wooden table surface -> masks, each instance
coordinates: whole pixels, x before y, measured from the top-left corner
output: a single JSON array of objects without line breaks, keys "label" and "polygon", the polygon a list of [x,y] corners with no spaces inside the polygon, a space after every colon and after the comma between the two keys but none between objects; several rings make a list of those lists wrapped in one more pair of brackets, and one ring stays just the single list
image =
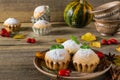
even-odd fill
[{"label": "wooden table surface", "polygon": [[[80,38],[81,35],[87,33],[85,32],[90,32],[96,35],[97,37],[97,41],[99,41],[103,38],[108,38],[106,39],[112,38],[116,38],[120,43],[120,35],[109,36],[105,37],[101,36],[96,30],[94,24],[92,23],[89,25],[87,27],[78,29],[79,28],[71,28],[63,24],[59,25],[57,24],[53,24],[52,32],[49,35],[36,37],[34,34],[31,27],[34,24],[30,23],[23,23],[22,26],[20,33],[26,35],[26,37],[25,39],[16,39],[10,38],[0,37],[0,80],[50,80],[49,78],[41,73],[34,67],[33,62],[34,56],[36,51],[39,51],[47,49],[53,44],[56,44],[55,39],[58,38],[65,38],[69,39],[70,34],[71,35],[74,35],[78,37],[79,38],[81,43],[83,42]],[[120,44],[116,45],[103,46],[100,48],[93,48],[95,49],[103,52],[107,54],[110,52],[112,53],[119,54],[120,54],[120,53],[115,50],[115,49]],[[26,39],[28,37],[35,37],[35,39],[38,41],[34,44],[32,44],[26,43]],[[97,78],[95,79],[92,80],[102,80],[104,79],[100,79]],[[1,26],[2,26],[2,22],[0,25]],[[101,78],[100,76],[99,78]]]}]

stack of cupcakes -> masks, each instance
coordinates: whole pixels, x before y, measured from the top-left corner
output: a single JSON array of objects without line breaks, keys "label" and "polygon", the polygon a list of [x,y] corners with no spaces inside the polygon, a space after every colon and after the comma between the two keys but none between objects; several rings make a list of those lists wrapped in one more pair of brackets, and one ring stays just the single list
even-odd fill
[{"label": "stack of cupcakes", "polygon": [[45,5],[41,5],[43,6],[39,6],[35,8],[33,15],[31,18],[31,21],[34,23],[38,21],[39,20],[43,20],[50,21],[50,15],[49,6]]},{"label": "stack of cupcakes", "polygon": [[45,35],[49,33],[50,33],[51,29],[51,25],[49,21],[50,21],[49,7],[50,6],[43,5],[41,6],[36,7],[34,11],[33,16],[31,19],[32,23],[34,23],[32,28],[34,33],[39,36],[40,35]]},{"label": "stack of cupcakes", "polygon": [[91,12],[94,13],[94,17],[96,28],[99,33],[102,33],[100,34],[106,36],[107,35],[112,35],[116,33],[117,33],[118,30],[120,26],[120,1],[115,1],[107,3],[106,3],[96,8]]}]

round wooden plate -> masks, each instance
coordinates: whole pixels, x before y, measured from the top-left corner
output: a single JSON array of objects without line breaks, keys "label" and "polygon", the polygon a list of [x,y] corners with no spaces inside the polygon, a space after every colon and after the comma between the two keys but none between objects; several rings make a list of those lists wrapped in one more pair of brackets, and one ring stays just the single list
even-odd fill
[{"label": "round wooden plate", "polygon": [[[107,68],[103,70],[98,72],[88,73],[80,73],[76,71],[72,71],[70,74],[70,76],[66,77],[67,76],[62,76],[63,79],[90,79],[95,78],[107,72],[112,66],[112,64],[110,64],[108,68],[107,66]],[[46,65],[45,64],[44,60],[42,60],[38,58],[35,57],[33,60],[34,66],[42,73],[50,77],[56,78],[57,76],[57,71],[55,71],[48,69]]]}]

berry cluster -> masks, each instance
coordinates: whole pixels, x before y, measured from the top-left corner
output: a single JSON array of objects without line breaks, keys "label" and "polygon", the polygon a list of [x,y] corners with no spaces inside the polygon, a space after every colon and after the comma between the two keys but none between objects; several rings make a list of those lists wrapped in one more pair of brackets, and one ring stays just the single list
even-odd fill
[{"label": "berry cluster", "polygon": [[27,43],[36,43],[36,40],[33,38],[27,38],[26,42],[27,40]]},{"label": "berry cluster", "polygon": [[[5,28],[2,28],[0,32],[0,36],[5,37],[11,37],[14,35],[10,33],[12,32],[8,32]],[[26,42],[29,43],[36,43],[36,42],[35,38],[27,38]],[[16,36],[12,38],[18,39],[19,38],[21,38],[21,35],[17,35],[17,38]],[[22,39],[23,37],[22,35]]]},{"label": "berry cluster", "polygon": [[102,39],[101,42],[102,45],[109,45],[114,44],[118,44],[118,41],[116,39],[112,38],[113,39],[105,40],[107,39]]},{"label": "berry cluster", "polygon": [[7,30],[3,28],[2,27],[0,34],[2,37],[10,37],[11,33],[9,32],[7,32]]}]

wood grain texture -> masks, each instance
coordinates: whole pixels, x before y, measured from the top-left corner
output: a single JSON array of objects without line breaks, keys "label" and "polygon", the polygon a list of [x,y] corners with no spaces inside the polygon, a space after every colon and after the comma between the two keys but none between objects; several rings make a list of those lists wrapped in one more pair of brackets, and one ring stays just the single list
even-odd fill
[{"label": "wood grain texture", "polygon": [[[14,17],[18,19],[22,22],[30,22],[30,19],[33,14],[33,12],[35,8],[36,7],[40,5],[49,5],[50,9],[51,13],[50,11],[51,17],[51,21],[58,22],[56,21],[60,22],[58,21],[64,21],[63,16],[63,12],[66,5],[71,1],[73,0],[0,0],[0,22],[4,22],[4,20],[5,20],[9,17]],[[86,0],[89,2],[95,7],[102,4],[108,2],[113,1],[115,0]]]},{"label": "wood grain texture", "polygon": [[[84,34],[89,31],[97,36],[98,41],[102,38],[110,38],[110,36],[106,37],[101,36],[96,30],[92,22],[90,25],[89,25],[85,28],[79,28],[81,29],[75,28],[71,28],[65,25],[53,25],[53,27],[52,31],[49,35],[43,36],[35,37],[37,41],[38,42],[34,44],[30,44],[26,43],[26,39],[21,39],[17,40],[17,39],[8,38],[0,37],[0,80],[50,80],[50,78],[49,77],[42,74],[34,67],[33,63],[33,59],[35,55],[35,52],[38,51],[44,50],[49,48],[52,44],[56,44],[55,39],[58,38],[65,38],[69,39],[70,34],[78,36],[80,40],[80,42],[84,42],[80,39],[80,36]],[[23,23],[22,26],[21,33],[26,34],[26,38],[29,37],[34,34],[31,28],[31,26],[34,24],[30,23]],[[107,46],[102,46],[102,48],[92,48],[103,52],[106,54],[110,52],[112,53],[119,54],[115,49],[118,45],[111,45]],[[103,76],[101,76],[95,79],[91,79],[94,80],[103,80]],[[114,38],[116,38],[119,42],[120,40],[120,39],[119,35],[115,35]],[[2,25],[1,23],[0,26]]]}]

